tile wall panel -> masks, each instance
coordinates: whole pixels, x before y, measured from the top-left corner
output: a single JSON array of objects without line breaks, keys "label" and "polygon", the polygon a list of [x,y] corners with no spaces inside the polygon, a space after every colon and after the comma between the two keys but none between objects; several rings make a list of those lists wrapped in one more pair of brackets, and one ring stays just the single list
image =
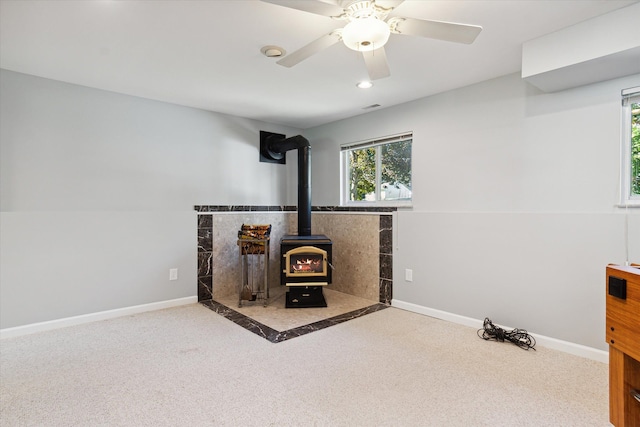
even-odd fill
[{"label": "tile wall panel", "polygon": [[[393,207],[384,209],[332,207],[313,207],[312,212],[312,234],[324,234],[333,240],[333,282],[328,288],[356,296],[390,305],[392,294],[392,265],[393,261],[392,230],[392,219]],[[272,224],[269,266],[269,287],[280,287],[280,253],[279,242],[283,234],[297,234],[297,215],[293,206],[223,206],[195,206],[198,213],[198,300],[203,301],[236,294],[240,277],[240,267],[237,243],[237,232],[243,224]]]}]

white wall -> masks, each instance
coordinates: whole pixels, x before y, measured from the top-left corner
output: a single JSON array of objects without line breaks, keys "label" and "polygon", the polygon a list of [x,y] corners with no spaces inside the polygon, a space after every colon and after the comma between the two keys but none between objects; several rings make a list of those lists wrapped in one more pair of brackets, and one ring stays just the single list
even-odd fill
[{"label": "white wall", "polygon": [[640,73],[640,28],[637,24],[640,20],[640,3],[636,3],[526,42],[522,45],[522,78],[545,92],[553,92]]},{"label": "white wall", "polygon": [[[639,75],[545,95],[515,74],[308,130],[304,134],[312,141],[314,153],[313,203],[330,205],[339,203],[339,144],[413,130],[413,209],[399,210],[394,238],[394,302],[482,320],[486,315],[496,323],[523,328],[535,333],[604,350],[604,280],[606,263],[625,263],[625,240],[629,240],[630,260],[640,261],[640,213],[633,210],[625,220],[625,212],[615,207],[619,199],[620,89],[640,84]],[[412,269],[414,282],[404,282],[404,268]],[[626,220],[629,231],[625,237]]]},{"label": "white wall", "polygon": [[[259,130],[295,135],[300,130],[83,87],[2,70],[0,74],[0,245],[0,329],[38,322],[196,295],[197,227],[194,205],[238,204],[273,205],[289,204],[287,178],[289,165],[259,163]],[[179,268],[179,280],[169,282],[169,268]]]}]

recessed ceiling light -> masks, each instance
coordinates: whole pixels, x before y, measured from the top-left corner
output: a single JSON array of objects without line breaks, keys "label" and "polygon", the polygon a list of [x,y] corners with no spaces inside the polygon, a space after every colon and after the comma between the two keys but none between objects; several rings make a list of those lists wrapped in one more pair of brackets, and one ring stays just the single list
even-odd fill
[{"label": "recessed ceiling light", "polygon": [[357,82],[356,86],[361,89],[367,89],[372,87],[373,85],[373,83],[369,81],[362,81],[358,83]]},{"label": "recessed ceiling light", "polygon": [[261,53],[268,57],[280,57],[285,55],[286,51],[282,48],[277,46],[269,45],[261,48]]}]

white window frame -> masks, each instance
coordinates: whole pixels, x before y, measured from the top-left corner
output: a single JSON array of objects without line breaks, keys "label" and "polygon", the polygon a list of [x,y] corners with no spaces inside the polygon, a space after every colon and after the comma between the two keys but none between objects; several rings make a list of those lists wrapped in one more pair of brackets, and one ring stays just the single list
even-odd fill
[{"label": "white window frame", "polygon": [[631,167],[631,156],[632,152],[631,139],[631,104],[636,103],[640,103],[640,86],[632,88],[621,90],[622,100],[621,148],[620,183],[620,206],[625,207],[640,207],[640,195],[635,195],[631,194],[631,176],[632,172]]},{"label": "white window frame", "polygon": [[[340,148],[340,197],[342,206],[375,207],[412,207],[412,199],[406,200],[380,200],[381,162],[381,155],[376,155],[376,201],[350,201],[350,192],[348,186],[350,173],[347,153],[352,150],[374,147],[380,147],[386,144],[404,141],[410,139],[413,146],[413,132],[404,132],[399,134],[362,141],[352,143],[342,144]],[[413,172],[413,149],[412,154],[411,167]],[[412,196],[413,198],[413,173],[412,174]]]}]

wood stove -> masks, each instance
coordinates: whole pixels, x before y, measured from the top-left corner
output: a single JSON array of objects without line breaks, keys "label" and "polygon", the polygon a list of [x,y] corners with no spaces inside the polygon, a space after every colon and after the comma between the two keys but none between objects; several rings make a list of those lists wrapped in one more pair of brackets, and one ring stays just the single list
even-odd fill
[{"label": "wood stove", "polygon": [[326,301],[323,294],[322,287],[331,283],[332,242],[326,235],[311,235],[307,236],[293,235],[284,235],[281,241],[281,284],[288,287],[285,306],[289,308],[318,307],[327,307]]},{"label": "wood stove", "polygon": [[287,138],[283,135],[260,131],[260,161],[266,162],[285,163],[287,158],[283,155],[288,151],[296,149],[298,153],[298,235],[285,235],[281,241],[281,284],[288,287],[286,302],[286,308],[303,307],[327,307],[322,291],[322,287],[331,283],[331,274],[332,242],[326,235],[312,235],[311,230],[311,149],[309,141],[300,135]]}]

